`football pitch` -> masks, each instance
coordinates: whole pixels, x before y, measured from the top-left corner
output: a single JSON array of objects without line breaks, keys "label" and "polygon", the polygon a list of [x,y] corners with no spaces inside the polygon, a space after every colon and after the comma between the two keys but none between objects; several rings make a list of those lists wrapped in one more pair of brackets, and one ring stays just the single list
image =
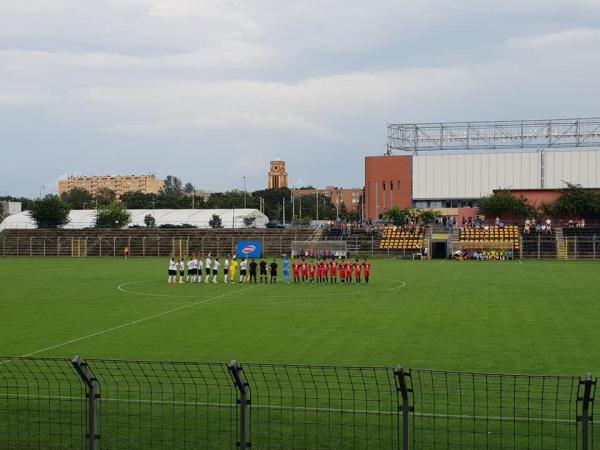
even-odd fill
[{"label": "football pitch", "polygon": [[9,258],[0,260],[0,353],[4,356],[72,356],[78,354],[86,358],[219,361],[230,360],[327,365],[398,365],[448,370],[485,371],[508,373],[582,375],[590,371],[600,373],[600,265],[590,262],[479,262],[374,260],[370,285],[287,285],[235,284],[166,284],[168,259],[157,259],[66,259]]}]

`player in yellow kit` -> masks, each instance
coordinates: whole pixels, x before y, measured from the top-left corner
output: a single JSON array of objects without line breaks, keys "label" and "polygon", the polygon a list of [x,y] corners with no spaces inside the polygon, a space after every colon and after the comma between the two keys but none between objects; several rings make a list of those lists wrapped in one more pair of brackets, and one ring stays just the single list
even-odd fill
[{"label": "player in yellow kit", "polygon": [[234,255],[231,260],[229,268],[230,276],[231,283],[235,283],[238,263],[236,259],[236,256]]}]

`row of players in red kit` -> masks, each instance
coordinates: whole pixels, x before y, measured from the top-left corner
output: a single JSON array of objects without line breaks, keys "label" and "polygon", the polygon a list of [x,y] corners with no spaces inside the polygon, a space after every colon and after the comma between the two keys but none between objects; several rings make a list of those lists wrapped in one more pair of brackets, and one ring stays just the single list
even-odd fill
[{"label": "row of players in red kit", "polygon": [[341,283],[361,283],[361,278],[364,278],[365,283],[369,283],[371,269],[371,265],[366,259],[362,264],[356,259],[355,263],[345,261],[339,262],[334,259],[329,260],[325,259],[321,261],[311,261],[307,263],[303,258],[300,262],[294,261],[292,268],[294,283],[337,283],[338,276]]}]

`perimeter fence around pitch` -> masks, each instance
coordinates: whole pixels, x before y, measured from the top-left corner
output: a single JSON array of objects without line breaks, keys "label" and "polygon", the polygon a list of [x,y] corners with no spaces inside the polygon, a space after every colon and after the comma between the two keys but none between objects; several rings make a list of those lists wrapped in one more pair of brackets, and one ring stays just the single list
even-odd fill
[{"label": "perimeter fence around pitch", "polygon": [[600,449],[600,442],[593,418],[596,379],[591,376],[536,376],[457,372],[387,367],[357,367],[208,362],[130,361],[116,360],[6,357],[0,360],[0,447],[10,449],[34,448],[55,449],[305,449],[587,449]]},{"label": "perimeter fence around pitch", "polygon": [[[238,241],[259,241],[264,255],[280,255],[294,253],[306,253],[307,249],[316,254],[324,253],[345,254],[351,257],[389,257],[407,259],[421,259],[422,246],[428,248],[428,255],[436,254],[434,246],[440,244],[440,240],[433,240],[431,236],[425,235],[422,241],[411,240],[410,246],[401,240],[394,241],[398,246],[386,245],[380,235],[357,232],[341,236],[315,236],[316,230],[291,230],[270,231],[226,230],[214,231],[198,230],[194,233],[183,230],[159,233],[143,232],[138,233],[123,231],[91,234],[87,231],[69,231],[58,234],[50,230],[30,230],[28,235],[23,231],[11,230],[0,236],[0,257],[21,256],[40,257],[84,257],[89,256],[122,257],[124,248],[129,248],[129,257],[167,257],[171,255],[183,257],[193,254],[204,254],[223,255],[236,253]],[[523,235],[516,246],[514,241],[484,241],[478,242],[453,240],[449,233],[445,242],[446,253],[467,247],[473,250],[498,250],[505,251],[512,247],[516,259],[600,260],[600,229],[597,235],[593,234],[582,236],[565,235],[561,240],[553,235]]]}]

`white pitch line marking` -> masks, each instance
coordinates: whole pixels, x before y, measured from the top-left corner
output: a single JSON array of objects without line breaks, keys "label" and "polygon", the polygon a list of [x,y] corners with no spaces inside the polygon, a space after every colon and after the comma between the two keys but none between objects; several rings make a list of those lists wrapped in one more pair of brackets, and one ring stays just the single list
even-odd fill
[{"label": "white pitch line marking", "polygon": [[[135,295],[160,297],[181,298],[196,298],[196,296],[191,296],[164,294],[149,293],[133,291],[122,288],[125,286],[135,284],[146,283],[152,281],[158,281],[155,279],[147,280],[124,283],[118,286],[118,290],[122,292]],[[306,284],[306,288],[300,287],[302,285],[297,285],[299,289],[307,289],[298,292],[302,297],[311,296],[327,297],[342,296],[346,296],[350,293],[346,291],[335,293],[320,293],[313,291],[309,291],[310,287],[308,286],[315,286],[318,284]],[[363,290],[356,292],[361,293],[379,293],[393,291],[407,286],[405,281],[386,278],[381,278],[382,280],[400,283],[398,285],[388,288],[369,291]],[[264,297],[265,299],[276,298],[285,298],[296,297],[292,294],[290,295],[269,295]],[[346,289],[345,284],[339,283],[340,289]],[[252,286],[253,287],[261,286],[261,284],[257,284]],[[242,298],[246,299],[246,297],[230,297],[233,298]],[[367,286],[364,282],[359,285]],[[356,283],[352,283],[352,286],[356,286]],[[290,283],[290,287],[295,285]],[[328,284],[332,286],[336,284]],[[238,293],[242,291],[234,291]]]},{"label": "white pitch line marking", "polygon": [[[447,419],[462,419],[485,420],[512,422],[516,421],[521,422],[554,423],[567,423],[574,424],[578,422],[574,419],[551,418],[537,417],[513,416],[492,416],[461,414],[453,414],[418,412],[414,412],[410,414],[419,417]],[[252,408],[282,410],[339,413],[384,415],[397,416],[401,416],[401,411],[397,410],[361,409],[308,406],[280,405],[252,404]],[[218,407],[226,407],[235,408],[237,403],[208,402],[177,400],[161,400],[120,398],[104,397],[102,401],[119,403],[140,404],[155,404],[175,406],[195,406]],[[9,398],[13,399],[26,398],[57,400],[84,400],[86,397],[68,396],[43,396],[20,394],[0,394],[0,398]]]},{"label": "white pitch line marking", "polygon": [[23,357],[29,357],[46,351],[51,350],[67,345],[84,340],[130,326],[154,319],[162,316],[176,312],[202,304],[223,298],[231,294],[246,291],[257,286],[253,286],[241,290],[231,291],[227,293],[196,302],[191,303],[184,305],[155,314],[131,321],[103,330],[73,339],[29,353],[20,356]]}]

